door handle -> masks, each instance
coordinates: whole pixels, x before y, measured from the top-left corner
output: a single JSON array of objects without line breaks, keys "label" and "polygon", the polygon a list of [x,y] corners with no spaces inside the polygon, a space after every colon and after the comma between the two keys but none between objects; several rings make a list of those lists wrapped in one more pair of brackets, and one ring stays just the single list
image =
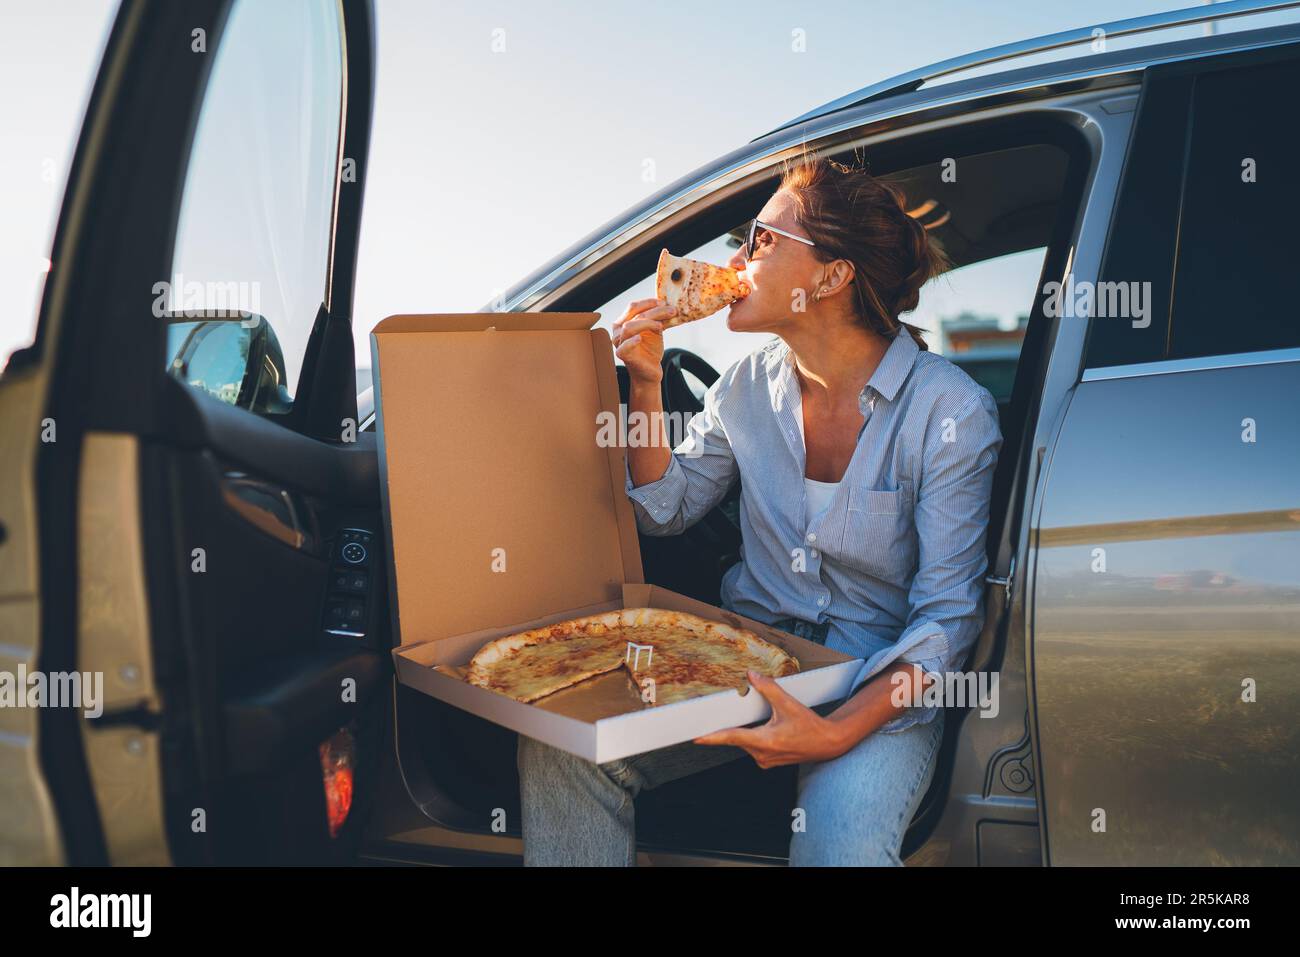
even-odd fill
[{"label": "door handle", "polygon": [[222,486],[223,499],[229,507],[258,528],[293,548],[301,550],[309,548],[311,543],[310,536],[304,531],[292,496],[288,491],[239,472],[229,472],[224,475]]}]

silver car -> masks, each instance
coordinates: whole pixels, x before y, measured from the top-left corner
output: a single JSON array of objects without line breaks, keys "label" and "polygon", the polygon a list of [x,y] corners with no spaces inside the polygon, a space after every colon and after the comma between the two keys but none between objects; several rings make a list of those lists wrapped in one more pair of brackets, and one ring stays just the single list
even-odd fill
[{"label": "silver car", "polygon": [[[1010,315],[938,315],[935,343],[998,396],[1005,441],[993,490],[985,628],[967,669],[998,678],[995,706],[958,708],[948,719],[940,768],[903,845],[908,864],[1300,864],[1300,325],[1294,299],[1300,134],[1285,111],[1300,90],[1300,25],[1253,27],[1247,17],[1300,5],[1236,0],[1054,34],[932,65],[849,94],[758,137],[612,220],[508,290],[489,310],[601,312],[606,322],[651,278],[660,248],[708,259],[726,250],[772,189],[780,162],[805,144],[834,156],[865,148],[873,171],[904,183],[915,214],[948,250],[956,289],[1014,292]],[[264,22],[247,2],[126,0],[109,43],[69,181],[35,346],[12,357],[0,383],[0,670],[103,676],[99,708],[0,709],[0,863],[517,862],[520,852],[514,734],[392,682],[376,444],[368,392],[356,400],[351,308],[372,101],[373,16],[366,0],[327,4],[308,23]],[[312,58],[314,122],[295,151],[318,198],[288,234],[318,266],[307,295],[231,310],[211,294],[159,310],[155,285],[211,247],[211,211],[238,209],[218,173],[234,154],[220,118],[242,95],[235,64],[282,41],[285,58]],[[794,772],[734,762],[638,798],[638,835],[649,860],[783,863]],[[736,490],[686,535],[641,541],[647,580],[711,602],[738,546]],[[665,355],[667,410],[691,412],[725,360],[684,338]],[[1248,28],[1158,43],[1160,29],[1231,22]],[[186,55],[197,22],[216,58]]]}]

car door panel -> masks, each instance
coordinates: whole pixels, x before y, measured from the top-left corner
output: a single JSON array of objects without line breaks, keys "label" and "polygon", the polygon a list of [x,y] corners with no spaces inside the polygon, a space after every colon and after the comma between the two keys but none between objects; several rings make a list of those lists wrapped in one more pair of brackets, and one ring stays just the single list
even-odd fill
[{"label": "car door panel", "polygon": [[[1300,392],[1300,362],[1084,381],[1071,404],[1050,469],[1039,533],[1033,633],[1034,682],[1044,786],[1043,805],[1051,861],[1057,864],[1180,865],[1285,863],[1300,854],[1292,809],[1300,774],[1294,716],[1300,708],[1300,658],[1294,624],[1300,619],[1300,528],[1297,524],[1300,432],[1293,417],[1268,417],[1269,442],[1242,443],[1242,409],[1262,415]],[[1246,683],[1259,684],[1258,700],[1250,702]]]},{"label": "car door panel", "polygon": [[[364,806],[381,757],[389,702],[382,562],[340,568],[340,541],[362,534],[375,554],[382,551],[374,436],[351,437],[356,415],[350,320],[372,90],[373,12],[367,0],[343,0],[338,53],[347,57],[344,135],[337,149],[322,302],[310,331],[293,411],[274,420],[224,404],[176,381],[163,366],[168,316],[159,317],[155,286],[172,258],[192,143],[214,56],[235,0],[198,0],[182,9],[156,0],[126,0],[119,10],[70,174],[35,346],[16,357],[0,385],[6,439],[24,437],[13,478],[25,459],[36,482],[4,501],[31,502],[39,524],[4,515],[16,538],[0,559],[28,569],[13,597],[39,598],[39,644],[32,628],[15,629],[16,652],[40,651],[26,663],[49,672],[85,669],[105,676],[102,714],[43,708],[22,747],[5,750],[7,766],[28,768],[8,789],[35,815],[23,862],[120,863],[299,863],[349,860],[361,836],[363,813],[331,829],[325,786],[327,757],[353,774],[355,809]],[[326,627],[329,596],[360,579],[363,587],[344,596],[366,613],[351,636]],[[5,600],[0,617],[18,621],[20,604]],[[343,155],[354,161],[356,176],[339,182]],[[17,571],[4,568],[5,588],[20,583]],[[317,26],[336,22],[328,4]]]},{"label": "car door panel", "polygon": [[[150,452],[155,482],[172,504],[168,534],[159,537],[156,567],[164,569],[159,584],[179,598],[167,627],[181,640],[177,658],[193,698],[191,713],[206,716],[207,732],[200,746],[207,766],[195,769],[191,793],[204,794],[221,825],[209,825],[218,836],[199,858],[229,863],[320,862],[335,859],[319,808],[322,771],[316,747],[341,728],[357,723],[374,730],[363,736],[354,730],[369,776],[353,778],[356,794],[372,786],[389,694],[384,564],[369,562],[367,588],[347,598],[365,604],[360,637],[330,634],[323,616],[340,563],[341,532],[349,528],[374,532],[373,554],[383,551],[372,437],[360,448],[336,447],[289,432],[238,409],[215,411],[216,401],[180,386],[172,398],[205,410],[183,416],[213,424],[218,440],[209,444],[203,432],[189,432],[193,448],[155,442]],[[285,501],[289,507],[265,521],[249,515],[230,491],[234,482],[274,504]],[[291,515],[296,542],[266,525]],[[277,813],[295,818],[287,829],[267,828]],[[313,830],[297,818],[303,816],[317,824]]]}]

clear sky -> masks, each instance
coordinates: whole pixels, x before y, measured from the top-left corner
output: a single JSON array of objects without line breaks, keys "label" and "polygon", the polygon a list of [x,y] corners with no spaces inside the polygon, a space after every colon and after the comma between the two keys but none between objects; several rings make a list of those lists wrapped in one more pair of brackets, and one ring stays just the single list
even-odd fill
[{"label": "clear sky", "polygon": [[[955,0],[704,3],[692,0],[574,2],[377,0],[378,44],[377,98],[355,308],[359,363],[368,363],[368,329],[392,312],[472,311],[576,239],[665,184],[797,114],[859,87],[921,65],[1003,42],[1189,5],[1195,0]],[[5,4],[0,12],[0,188],[3,199],[0,239],[0,283],[10,296],[0,319],[0,357],[31,340],[43,267],[86,99],[116,3],[109,0],[43,0]],[[1296,17],[1295,12],[1247,21],[1253,26]],[[791,49],[795,30],[804,31],[805,52]],[[655,179],[644,179],[645,160],[653,160]]]}]

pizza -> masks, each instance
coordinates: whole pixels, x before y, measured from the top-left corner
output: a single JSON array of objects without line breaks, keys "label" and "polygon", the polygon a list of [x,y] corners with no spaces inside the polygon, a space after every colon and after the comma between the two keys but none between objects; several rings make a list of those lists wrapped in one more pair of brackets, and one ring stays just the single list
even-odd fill
[{"label": "pizza", "polygon": [[661,705],[729,689],[744,689],[749,669],[774,678],[799,672],[798,662],[788,653],[751,632],[682,612],[634,607],[573,619],[490,640],[471,658],[465,679],[471,684],[503,694],[522,702],[531,702],[600,675],[623,669],[649,705]]},{"label": "pizza", "polygon": [[749,286],[742,280],[739,272],[730,268],[670,255],[667,249],[662,249],[656,275],[656,298],[665,301],[676,309],[676,314],[662,324],[666,328],[706,317],[750,293]]}]

